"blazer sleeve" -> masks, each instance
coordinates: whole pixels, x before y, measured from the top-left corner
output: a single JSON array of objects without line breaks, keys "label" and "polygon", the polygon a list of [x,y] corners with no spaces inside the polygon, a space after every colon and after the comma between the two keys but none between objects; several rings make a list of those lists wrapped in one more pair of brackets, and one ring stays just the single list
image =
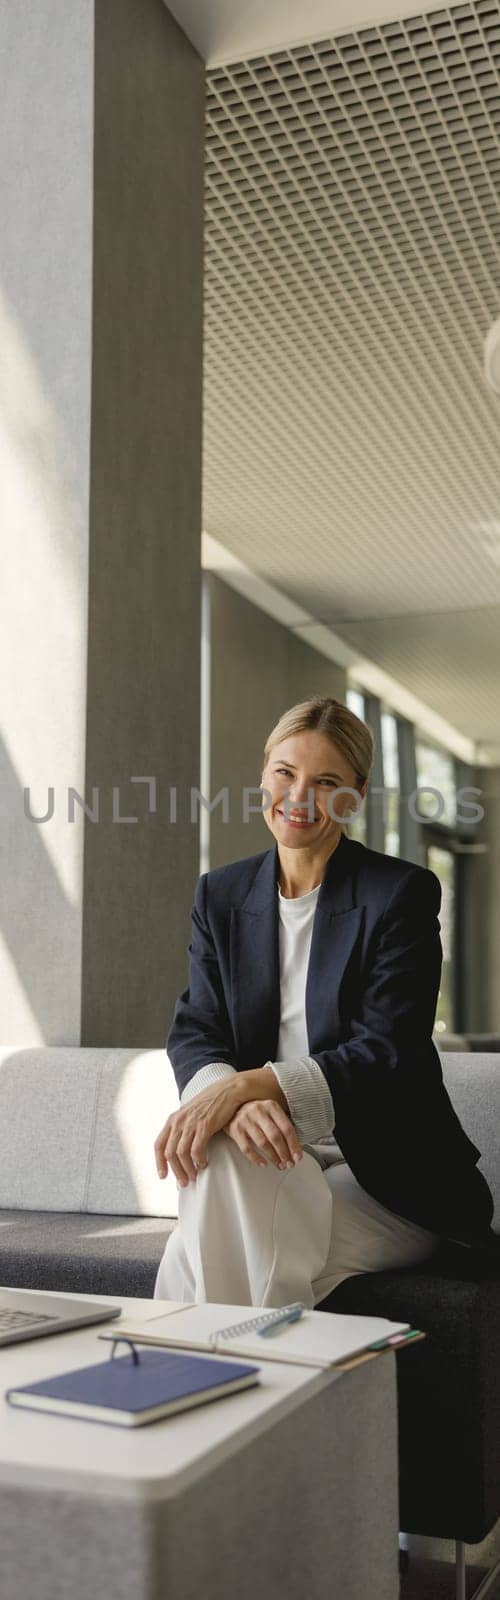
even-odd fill
[{"label": "blazer sleeve", "polygon": [[[167,1040],[167,1053],[172,1065],[180,1095],[199,1070],[213,1064],[220,1068],[225,1068],[228,1074],[235,1070],[234,1061],[236,1050],[231,1024],[225,1000],[218,958],[208,923],[206,909],[206,895],[207,873],[198,879],[191,916],[191,938],[188,950],[190,959],[188,988],[178,998]],[[198,1087],[204,1087],[201,1078]],[[212,1076],[222,1076],[221,1071]]]},{"label": "blazer sleeve", "polygon": [[418,1076],[414,1069],[419,1063],[424,1071],[428,1061],[439,988],[442,958],[438,916],[441,900],[441,887],[436,875],[427,869],[415,868],[397,884],[378,923],[360,991],[351,1007],[350,1036],[334,1048],[315,1053],[314,1057],[324,1074],[335,1106],[336,1132],[339,1139],[347,1118],[352,1126],[353,1113],[367,1117],[372,1106],[379,1109],[403,1089],[418,1093]]}]

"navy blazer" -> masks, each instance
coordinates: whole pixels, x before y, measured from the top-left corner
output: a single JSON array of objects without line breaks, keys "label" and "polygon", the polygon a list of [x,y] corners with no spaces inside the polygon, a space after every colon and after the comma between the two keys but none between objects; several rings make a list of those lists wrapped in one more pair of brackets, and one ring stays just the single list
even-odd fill
[{"label": "navy blazer", "polygon": [[[316,905],[306,988],[306,1020],[310,1055],[318,1062],[330,1089],[335,1109],[335,1138],[360,1185],[391,1210],[443,1236],[470,1242],[487,1234],[494,1209],[490,1189],[477,1167],[480,1154],[461,1126],[445,1088],[439,1056],[432,1039],[442,960],[438,915],[442,893],[438,878],[428,869],[373,851],[344,835],[328,860]],[[180,1093],[198,1069],[213,1061],[226,1062],[241,1071],[275,1061],[280,1022],[278,847],[213,870],[198,878],[192,915],[189,985],[177,1002],[166,1046]]]}]

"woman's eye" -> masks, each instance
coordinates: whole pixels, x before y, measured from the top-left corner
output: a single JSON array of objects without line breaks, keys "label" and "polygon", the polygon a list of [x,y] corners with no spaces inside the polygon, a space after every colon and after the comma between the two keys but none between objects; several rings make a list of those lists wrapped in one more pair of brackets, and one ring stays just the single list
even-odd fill
[{"label": "woman's eye", "polygon": [[[283,767],[276,770],[277,774],[287,776],[291,776],[290,770]],[[333,780],[326,779],[322,780],[317,780],[321,783],[325,784],[329,787],[338,787],[336,783],[335,784]]]}]

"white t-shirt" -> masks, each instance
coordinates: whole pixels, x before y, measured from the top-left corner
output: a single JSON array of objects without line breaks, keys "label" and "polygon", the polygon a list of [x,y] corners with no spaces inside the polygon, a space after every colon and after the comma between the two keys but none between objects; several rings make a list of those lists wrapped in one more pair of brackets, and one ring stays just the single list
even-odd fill
[{"label": "white t-shirt", "polygon": [[[325,1078],[317,1062],[309,1056],[305,1006],[305,993],[315,911],[320,888],[319,884],[315,889],[299,897],[286,898],[279,889],[280,1028],[277,1047],[277,1061],[264,1064],[271,1066],[286,1097],[292,1119],[302,1143],[310,1143],[332,1134],[335,1118],[332,1097]],[[233,1073],[236,1069],[225,1063],[212,1062],[200,1069],[192,1078],[181,1095],[181,1103],[185,1103],[210,1083]]]},{"label": "white t-shirt", "polygon": [[308,1043],[305,1008],[306,984],[314,919],[320,886],[297,898],[286,898],[278,888],[279,911],[280,1003],[280,1029],[277,1048],[278,1059],[307,1056],[309,1047]]},{"label": "white t-shirt", "polygon": [[277,1047],[277,1061],[271,1064],[286,1097],[292,1119],[303,1142],[312,1142],[332,1133],[335,1119],[332,1097],[320,1066],[309,1054],[305,1004],[306,985],[315,913],[320,889],[320,885],[304,895],[292,898],[285,897],[278,887],[279,907],[280,1002],[280,1028]]}]

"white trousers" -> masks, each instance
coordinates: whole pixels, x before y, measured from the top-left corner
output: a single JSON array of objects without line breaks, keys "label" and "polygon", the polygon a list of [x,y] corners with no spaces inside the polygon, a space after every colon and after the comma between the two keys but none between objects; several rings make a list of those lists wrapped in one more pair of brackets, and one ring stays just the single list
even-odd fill
[{"label": "white trousers", "polygon": [[155,1283],[154,1298],[196,1303],[205,1302],[276,1307],[298,1300],[311,1309],[349,1275],[415,1264],[434,1254],[437,1236],[386,1209],[359,1185],[347,1164],[329,1153],[329,1146],[307,1146],[301,1161],[290,1171],[282,1172],[269,1162],[265,1168],[254,1167],[225,1133],[212,1137],[207,1152],[208,1164],[186,1188],[179,1187],[179,1225],[169,1237]]}]

